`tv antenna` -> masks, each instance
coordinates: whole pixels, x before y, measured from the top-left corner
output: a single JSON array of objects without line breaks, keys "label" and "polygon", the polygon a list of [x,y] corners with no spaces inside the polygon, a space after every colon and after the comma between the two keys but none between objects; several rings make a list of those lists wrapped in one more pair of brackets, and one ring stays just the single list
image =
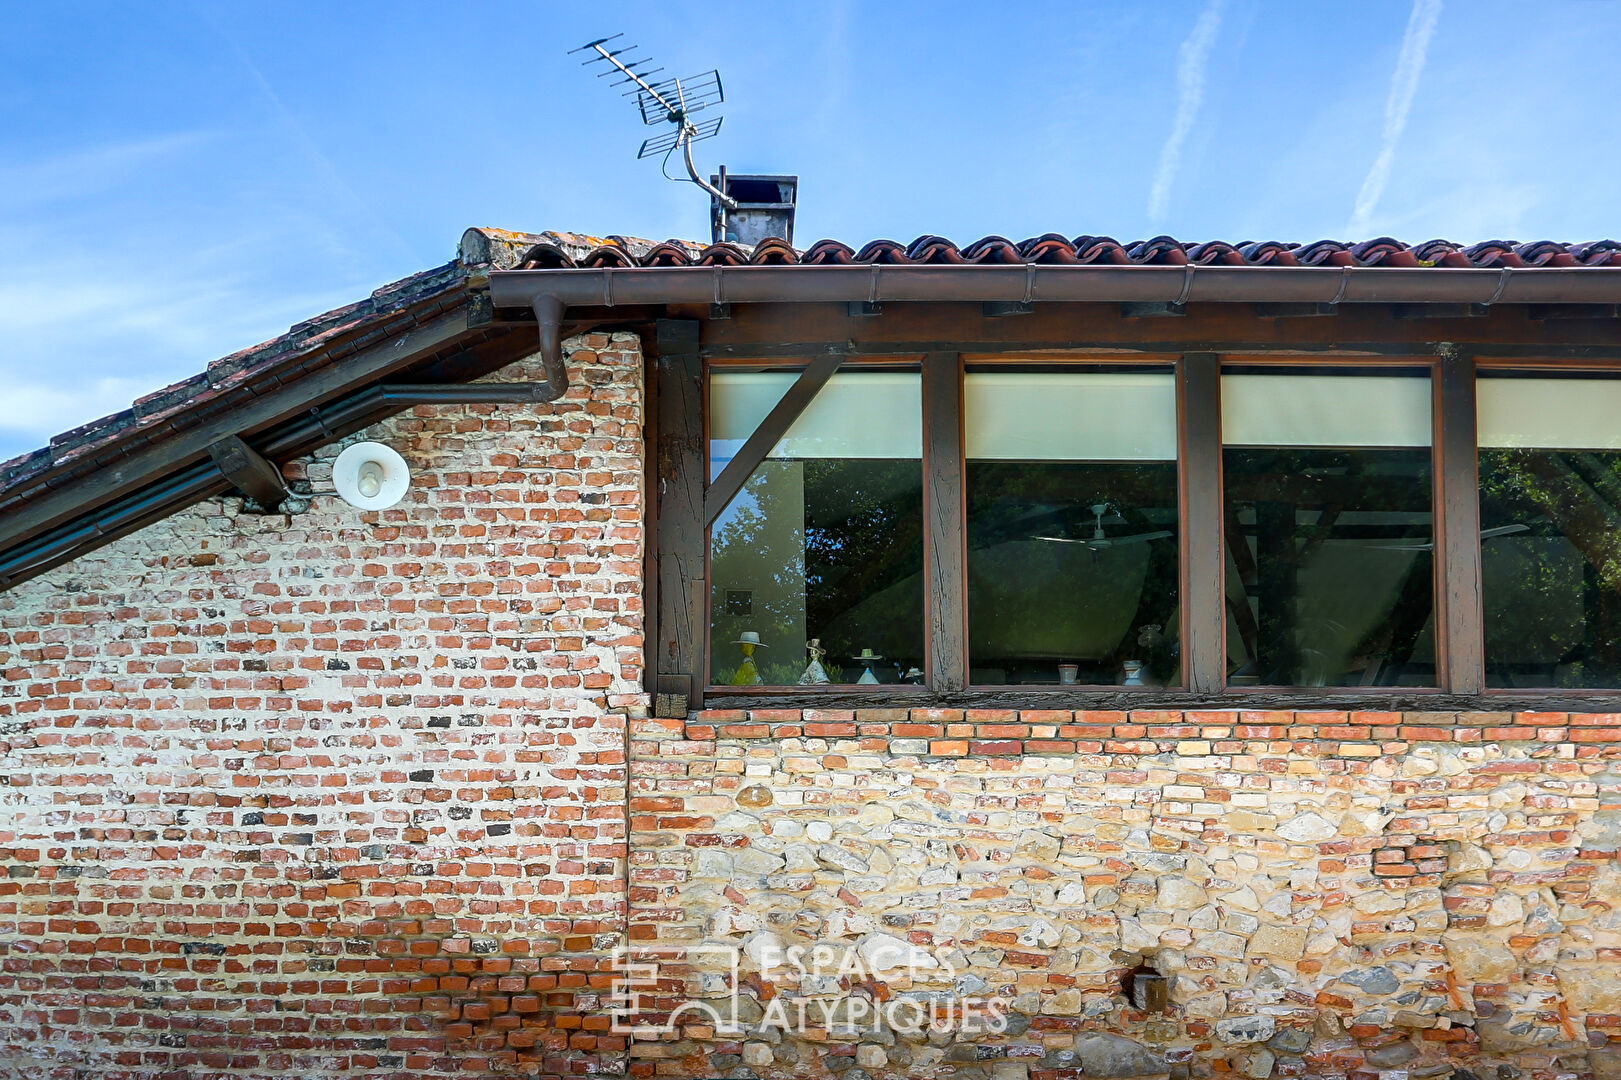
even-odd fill
[{"label": "tv antenna", "polygon": [[636,158],[641,159],[661,154],[666,158],[679,149],[691,181],[704,190],[729,211],[739,208],[736,200],[702,178],[694,165],[691,144],[718,135],[724,117],[697,122],[692,115],[725,101],[718,69],[685,78],[672,77],[650,82],[650,78],[665,69],[649,67],[652,57],[627,58],[640,47],[630,44],[613,50],[604,46],[624,36],[617,33],[570,50],[570,54],[591,50],[596,54],[586,59],[582,66],[605,62],[609,65],[598,77],[619,76],[611,85],[632,87],[623,96],[635,96],[644,123],[649,126],[667,123],[674,129],[644,140]]}]

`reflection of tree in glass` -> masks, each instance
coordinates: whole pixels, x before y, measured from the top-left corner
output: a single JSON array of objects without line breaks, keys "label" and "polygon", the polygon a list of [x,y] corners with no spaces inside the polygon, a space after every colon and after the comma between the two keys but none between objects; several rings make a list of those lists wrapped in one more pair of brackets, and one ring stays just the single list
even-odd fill
[{"label": "reflection of tree in glass", "polygon": [[[728,556],[765,570],[774,587],[753,589],[751,613],[747,616],[748,628],[755,630],[776,650],[800,636],[803,588],[803,524],[798,518],[799,497],[790,466],[768,461],[753,473],[711,537],[711,560],[714,567],[724,566]],[[727,683],[741,659],[726,641],[714,640],[711,651],[711,682]],[[760,673],[769,686],[786,658],[772,656],[761,664]],[[713,586],[716,597],[722,597],[726,584],[717,573]],[[791,521],[782,504],[786,501],[793,507]]]},{"label": "reflection of tree in glass", "polygon": [[820,636],[835,664],[846,664],[865,647],[885,654],[891,666],[920,664],[922,648],[921,576],[923,527],[921,465],[917,460],[869,459],[811,459],[804,462],[805,476],[807,623],[812,636]]},{"label": "reflection of tree in glass", "polygon": [[[1099,521],[1094,506],[1105,505],[1104,534],[1116,540],[1142,534],[1169,532],[1170,536],[1144,543],[1148,567],[1134,608],[1114,649],[1098,659],[1096,679],[1115,672],[1125,659],[1143,660],[1153,683],[1165,684],[1178,678],[1176,646],[1179,549],[1176,538],[1177,475],[1175,462],[1134,462],[1128,464],[1069,462],[972,461],[967,468],[968,547],[970,555],[1030,540],[1054,543],[1092,540]],[[1005,665],[1014,670],[1036,670],[1056,679],[1056,666],[1050,657],[998,656],[995,641],[1030,641],[1052,617],[1052,604],[1085,583],[1053,579],[1050,573],[1027,578],[1029,601],[988,610],[970,595],[970,628],[976,665]],[[1147,626],[1159,626],[1157,634],[1143,635]]]},{"label": "reflection of tree in glass", "polygon": [[[1348,676],[1386,685],[1399,681],[1407,669],[1427,675],[1433,668],[1433,638],[1423,634],[1435,611],[1433,580],[1431,451],[1426,448],[1228,448],[1223,452],[1227,540],[1247,603],[1233,612],[1260,682],[1267,685],[1317,685],[1339,683]],[[1360,640],[1346,640],[1347,627],[1332,620],[1322,608],[1322,599],[1302,589],[1303,580],[1330,540],[1349,569],[1356,547],[1367,555],[1409,553],[1407,569],[1388,597],[1366,595],[1366,601],[1388,605]]]},{"label": "reflection of tree in glass", "polygon": [[[922,647],[921,577],[922,561],[921,465],[917,460],[811,459],[766,462],[756,471],[711,538],[712,564],[721,564],[729,554],[743,554],[748,562],[766,568],[773,587],[756,589],[749,624],[776,647],[794,649],[793,659],[771,656],[760,670],[769,684],[792,685],[806,664],[802,648],[805,637],[821,637],[830,657],[829,675],[838,681],[838,667],[867,647],[885,653],[893,662],[920,663]],[[723,683],[735,664],[718,640],[712,650],[712,681]],[[713,588],[721,591],[727,583],[716,579]]]},{"label": "reflection of tree in glass", "polygon": [[[1565,537],[1583,561],[1582,632],[1578,641],[1569,619],[1571,578],[1554,559],[1521,559],[1507,595],[1486,595],[1488,662],[1496,671],[1493,683],[1503,684],[1510,669],[1528,653],[1527,642],[1569,648],[1552,664],[1533,665],[1532,681],[1577,686],[1612,686],[1621,683],[1621,452],[1496,449],[1479,453],[1483,530],[1519,524],[1529,526],[1528,537]],[[1519,536],[1486,539],[1487,550],[1527,545]]]}]

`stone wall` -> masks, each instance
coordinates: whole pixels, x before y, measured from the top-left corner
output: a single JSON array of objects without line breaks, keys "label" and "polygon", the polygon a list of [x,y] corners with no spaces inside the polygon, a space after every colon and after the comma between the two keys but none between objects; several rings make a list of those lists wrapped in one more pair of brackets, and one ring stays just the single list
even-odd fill
[{"label": "stone wall", "polygon": [[[601,1029],[597,998],[605,955],[624,935],[625,711],[641,704],[642,357],[629,334],[569,341],[570,393],[552,406],[420,407],[364,433],[403,452],[415,476],[404,504],[365,515],[327,494],[293,517],[240,514],[240,499],[211,500],[0,595],[0,974],[0,1077],[102,1078],[480,1075],[515,1068],[555,1076],[624,1069],[624,1039]],[[332,445],[290,471],[329,492]],[[524,361],[491,378],[539,378],[539,361]]]},{"label": "stone wall", "polygon": [[[634,1076],[671,1076],[897,1076],[1054,1080],[1124,1075],[1424,1077],[1466,1068],[1480,1077],[1618,1075],[1611,1040],[1621,1044],[1621,768],[1621,716],[1551,714],[872,712],[704,712],[687,721],[632,722],[630,943],[665,979],[634,1018],[645,1030],[631,1048]],[[1121,990],[1133,973],[1165,975],[1170,1005],[1163,1013],[1140,1010]],[[936,1032],[908,1032],[919,1013],[885,1014],[885,1002],[948,1002]],[[971,999],[1004,1017],[1004,1030],[961,1031]],[[667,1032],[654,1030],[664,1013],[686,1000],[710,1003]],[[729,950],[739,955],[734,996],[726,969]]]}]

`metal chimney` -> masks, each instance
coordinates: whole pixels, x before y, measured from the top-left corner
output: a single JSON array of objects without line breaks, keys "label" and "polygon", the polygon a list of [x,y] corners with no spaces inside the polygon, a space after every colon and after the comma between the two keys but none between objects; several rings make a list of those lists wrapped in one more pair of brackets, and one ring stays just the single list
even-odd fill
[{"label": "metal chimney", "polygon": [[712,239],[714,243],[726,242],[753,245],[769,237],[778,237],[792,244],[798,177],[785,175],[729,175],[723,165],[718,173],[711,176],[711,184],[736,204],[729,209],[719,198],[712,197]]}]

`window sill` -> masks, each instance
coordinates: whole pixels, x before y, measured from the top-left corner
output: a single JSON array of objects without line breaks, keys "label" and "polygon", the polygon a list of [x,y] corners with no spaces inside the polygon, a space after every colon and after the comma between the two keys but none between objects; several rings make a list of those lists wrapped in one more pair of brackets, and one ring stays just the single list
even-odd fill
[{"label": "window sill", "polygon": [[894,696],[909,697],[927,697],[932,693],[928,687],[910,684],[817,684],[813,685],[775,686],[758,685],[750,686],[716,685],[707,687],[704,692],[706,698],[764,697],[776,700],[796,699],[809,696],[834,695],[855,695],[883,698]]},{"label": "window sill", "polygon": [[1458,695],[1431,688],[1230,688],[1211,694],[1151,687],[977,687],[947,694],[916,686],[819,686],[786,688],[718,687],[706,691],[707,707],[723,709],[883,709],[906,708],[1148,712],[1157,711],[1274,711],[1470,713],[1550,712],[1621,712],[1621,690],[1552,690],[1497,689],[1474,695]]}]

